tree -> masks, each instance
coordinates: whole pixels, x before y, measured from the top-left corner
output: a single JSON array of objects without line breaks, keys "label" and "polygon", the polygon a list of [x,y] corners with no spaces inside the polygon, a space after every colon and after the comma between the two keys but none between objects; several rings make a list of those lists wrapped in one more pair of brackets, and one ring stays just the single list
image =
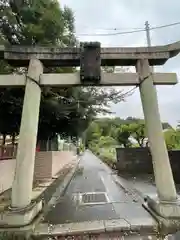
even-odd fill
[{"label": "tree", "polygon": [[98,147],[101,148],[107,148],[111,147],[111,148],[115,146],[116,144],[117,146],[117,141],[113,138],[109,136],[101,136],[99,140]]},{"label": "tree", "polygon": [[93,142],[97,142],[99,139],[101,135],[101,132],[99,127],[97,123],[96,122],[92,122],[86,130],[85,132],[84,139],[86,148],[87,147]]},{"label": "tree", "polygon": [[[121,100],[121,96],[120,93],[114,94],[114,91],[108,93],[103,89],[88,87],[89,88],[78,87],[70,88],[58,90],[56,93],[55,98],[52,102],[51,93],[50,95],[50,99],[46,99],[50,106],[46,105],[47,109],[43,109],[43,104],[41,110],[45,112],[41,115],[45,117],[40,120],[45,122],[41,124],[41,126],[53,133],[59,132],[73,136],[81,136],[89,124],[94,118],[98,113],[105,112],[109,112],[109,109],[106,108],[108,105],[109,100],[113,101],[117,101],[117,99]],[[51,117],[51,113],[52,111],[56,112],[55,116]],[[49,109],[48,115],[45,115],[48,110]],[[45,133],[45,130],[40,131]],[[52,119],[52,122],[49,121]]]},{"label": "tree", "polygon": [[3,88],[1,89],[0,90],[0,110],[1,114],[0,123],[0,132],[2,135],[3,133],[4,139],[6,135],[12,135],[13,139],[12,139],[14,143],[15,136],[17,136],[19,131],[20,122],[22,109],[23,98],[24,92],[22,89],[13,89],[9,88],[5,89]]},{"label": "tree", "polygon": [[145,124],[141,122],[139,123],[134,123],[130,124],[131,137],[132,135],[136,140],[137,141],[139,146],[142,147],[144,147],[146,143],[145,142],[146,137],[145,128]]},{"label": "tree", "polygon": [[9,3],[5,0],[1,0],[0,4],[1,14],[0,26],[1,30],[1,38],[6,42],[10,44],[33,45],[41,44],[60,45],[74,45],[73,39],[74,41],[75,39],[73,35],[74,27],[74,19],[71,10],[67,7],[63,10],[60,6],[57,0],[38,0],[40,1],[33,0],[21,1],[21,7],[17,6],[17,1],[9,1]]},{"label": "tree", "polygon": [[131,143],[129,139],[131,135],[131,129],[129,125],[121,125],[117,130],[116,135],[116,139],[119,144],[122,145],[126,148],[131,146]]},{"label": "tree", "polygon": [[[44,0],[36,1],[34,0],[21,2],[21,7],[17,6],[17,1],[10,1],[0,0],[0,11],[1,15],[0,22],[0,30],[1,28],[0,37],[1,43],[5,44],[38,45],[36,44],[56,45],[60,46],[65,45],[75,45],[75,38],[73,34],[74,30],[74,18],[71,10],[65,6],[64,10],[60,8],[58,1],[54,0]],[[13,133],[19,133],[19,127],[24,93],[24,89],[14,89],[10,88],[8,89],[1,89],[0,96],[1,98],[0,107],[3,118],[0,120],[5,124],[1,124],[1,133],[3,130],[6,134]],[[46,88],[42,95],[41,105],[43,109],[47,109],[48,102],[46,99],[54,96],[52,89]],[[8,66],[3,60],[0,69],[1,73],[8,73],[18,70]],[[13,130],[11,127],[14,125]]]},{"label": "tree", "polygon": [[[121,145],[124,147],[134,147],[132,146],[144,147],[148,146],[148,141],[145,127],[145,123],[144,119],[135,118],[133,117],[129,117],[125,119],[122,119],[118,117],[112,118],[104,117],[106,118],[95,118],[93,122],[87,132],[88,132],[87,138],[88,140],[87,146],[90,143],[93,148],[99,148],[103,146],[107,148],[111,146],[112,148],[117,144]],[[162,123],[163,126],[169,126],[168,130],[164,130],[165,138],[167,145],[169,149],[176,149],[180,148],[180,132],[178,127],[175,131],[168,123]],[[132,136],[138,143],[134,145],[132,140]],[[93,135],[92,130],[91,126],[93,126]],[[91,131],[91,134],[89,134],[89,131]],[[84,135],[86,136],[86,131]]]},{"label": "tree", "polygon": [[[42,0],[12,1],[0,0],[0,12],[1,16],[0,21],[0,43],[6,45],[33,45],[62,46],[76,46],[77,42],[74,35],[74,17],[72,11],[67,7],[61,8],[57,0]],[[38,139],[45,140],[52,138],[58,133],[76,137],[82,134],[88,125],[97,113],[109,113],[109,101],[116,103],[123,99],[121,92],[117,92],[112,88],[97,88],[91,87],[81,88],[72,87],[74,88],[47,88],[43,89],[42,94],[40,112],[40,117],[38,133]],[[18,134],[19,130],[22,106],[24,93],[24,89],[10,89],[1,89],[0,96],[4,100],[0,102],[1,116],[1,121],[0,132],[6,134]],[[44,72],[58,72],[58,73],[75,71],[75,68],[46,68]],[[11,67],[2,61],[3,68],[0,68],[0,73],[20,72],[19,70]],[[27,69],[21,69],[25,73]]]},{"label": "tree", "polygon": [[[1,30],[0,35],[1,43],[6,44],[13,44],[31,45],[40,44],[64,46],[66,45],[70,46],[75,44],[75,38],[73,34],[74,30],[74,18],[71,10],[65,6],[64,10],[59,7],[58,1],[47,0],[33,1],[23,1],[20,8],[17,5],[17,1],[0,1],[0,12],[2,17],[0,20],[0,26]],[[7,89],[1,89],[0,94],[1,99],[0,103],[0,107],[3,118],[1,118],[1,133],[6,134],[18,134],[21,116],[22,105],[24,93],[24,89],[16,89],[11,88]],[[60,113],[56,110],[60,110],[60,106],[53,105],[54,114],[50,115],[47,107],[52,107],[52,101],[55,93],[50,88],[46,88],[42,95],[41,104],[40,118],[42,121],[40,121],[39,136],[43,135],[41,129],[45,129],[46,124],[44,116],[51,115],[50,120],[48,125],[51,125],[53,116],[58,121],[56,113]],[[8,73],[18,70],[8,66],[3,60],[0,69],[1,73]],[[42,110],[46,109],[46,111]]]},{"label": "tree", "polygon": [[169,150],[174,149],[180,149],[180,131],[178,130],[172,129],[170,129],[164,132],[165,141],[167,146],[167,147]]}]

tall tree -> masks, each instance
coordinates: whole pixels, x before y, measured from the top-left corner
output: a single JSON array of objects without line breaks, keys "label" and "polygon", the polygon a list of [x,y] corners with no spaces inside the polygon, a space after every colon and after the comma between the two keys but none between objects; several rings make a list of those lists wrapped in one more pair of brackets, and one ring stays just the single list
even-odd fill
[{"label": "tall tree", "polygon": [[[43,0],[35,1],[37,0],[21,1],[12,1],[0,0],[0,43],[5,45],[9,44],[14,45],[42,45],[74,46],[76,42],[74,35],[74,18],[71,9],[65,7],[64,9],[60,8],[58,1],[54,0]],[[14,133],[18,134],[20,122],[23,98],[24,94],[24,89],[17,89],[9,88],[4,89],[0,88],[0,109],[2,118],[1,119],[0,132],[8,134],[10,133]],[[41,102],[41,109],[40,118],[44,119],[44,116],[47,116],[49,112],[47,107],[52,107],[51,101],[56,93],[52,88],[46,88],[43,92]],[[1,61],[0,68],[0,73],[9,73],[18,70],[9,66],[3,61]],[[45,129],[42,125],[46,122],[42,120],[40,123],[40,130],[39,135],[41,135],[41,129]],[[61,106],[53,107],[54,113],[57,113]],[[66,69],[65,71],[71,71],[74,69]],[[60,72],[64,71],[63,68]]]},{"label": "tall tree", "polygon": [[1,0],[0,4],[1,14],[0,26],[1,30],[2,39],[10,44],[33,45],[42,44],[61,45],[67,44],[65,45],[73,44],[75,39],[73,35],[74,27],[74,20],[73,15],[71,10],[67,7],[63,10],[60,6],[58,0],[38,0],[40,1],[33,0],[21,1],[21,5],[18,7],[18,1],[11,1]]},{"label": "tall tree", "polygon": [[[66,46],[75,46],[77,43],[74,33],[74,17],[72,11],[67,7],[61,8],[57,0],[38,0],[14,1],[0,0],[0,43],[4,44],[19,45],[29,45]],[[107,90],[107,88],[96,88],[92,87],[82,88],[72,87],[74,88],[47,88],[43,89],[42,94],[40,112],[40,117],[38,135],[38,139],[47,139],[56,135],[56,133],[73,136],[77,136],[83,132],[87,127],[89,123],[97,113],[109,113],[109,101],[117,102],[122,100],[121,92],[117,92],[112,88]],[[24,93],[24,89],[9,89],[0,89],[0,103],[1,119],[0,132],[6,132],[6,134],[18,134],[20,122],[23,98]],[[71,72],[75,70],[74,68],[47,68],[45,72]],[[9,73],[15,71],[19,71],[19,69],[13,69],[3,61],[3,68],[0,67],[0,73]]]}]

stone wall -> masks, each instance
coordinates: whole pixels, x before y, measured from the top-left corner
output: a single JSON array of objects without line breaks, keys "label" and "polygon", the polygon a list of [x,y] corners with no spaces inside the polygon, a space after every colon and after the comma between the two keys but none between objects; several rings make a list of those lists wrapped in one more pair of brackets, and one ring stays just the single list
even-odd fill
[{"label": "stone wall", "polygon": [[52,153],[50,150],[49,152],[43,151],[39,151],[41,152],[36,152],[35,162],[34,171],[34,181],[41,180],[47,180],[52,178]]},{"label": "stone wall", "polygon": [[40,152],[36,152],[35,166],[34,171],[34,181],[41,180],[46,180],[50,179],[56,175],[66,164],[68,164],[73,161],[74,157],[74,153],[69,151],[44,151]]},{"label": "stone wall", "polygon": [[14,145],[8,144],[10,145],[0,146],[0,161],[3,160],[8,159],[12,159],[16,158],[17,149],[17,145],[18,144]]},{"label": "stone wall", "polygon": [[[135,174],[151,174],[153,173],[153,169],[151,153],[150,154],[149,148],[118,148],[116,149],[117,159],[117,168],[120,173]],[[173,173],[174,178],[176,183],[180,183],[180,150],[172,150],[168,152]]]},{"label": "stone wall", "polygon": [[70,163],[76,159],[76,158],[75,154],[71,151],[55,151],[53,152],[52,153],[53,160],[52,165],[52,177],[56,176],[56,175],[65,165]]},{"label": "stone wall", "polygon": [[[34,169],[34,181],[37,181],[42,180],[42,181],[50,179],[54,177],[66,164],[70,164],[72,162],[77,159],[76,158],[74,152],[66,151],[56,151],[54,152],[51,151],[47,152],[36,152],[35,164]],[[15,159],[7,159],[5,160],[1,160],[0,163],[0,193],[12,187],[12,185],[14,177],[16,161]]]},{"label": "stone wall", "polygon": [[8,189],[11,188],[14,177],[15,167],[16,162],[15,159],[10,159],[8,160],[1,160],[0,163],[0,193],[3,192]]}]

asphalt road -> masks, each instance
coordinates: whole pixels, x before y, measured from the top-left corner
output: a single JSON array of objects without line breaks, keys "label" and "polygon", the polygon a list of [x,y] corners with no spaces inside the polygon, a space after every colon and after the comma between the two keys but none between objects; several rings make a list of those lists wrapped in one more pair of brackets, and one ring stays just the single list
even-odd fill
[{"label": "asphalt road", "polygon": [[[142,207],[140,202],[135,201],[132,196],[128,194],[114,181],[113,174],[112,170],[95,156],[91,152],[87,151],[82,157],[79,164],[79,168],[76,174],[70,183],[66,191],[64,196],[59,199],[58,203],[49,211],[45,217],[44,222],[52,224],[59,224],[75,222],[79,222],[99,220],[105,220],[118,219],[122,218],[126,221],[131,225],[140,225],[145,223],[150,224],[148,225],[153,227],[154,221],[147,211]],[[102,195],[97,197],[91,197],[90,201],[87,204],[87,197],[82,197],[82,194],[93,193],[102,193],[102,192],[106,194],[107,198],[105,200]],[[82,200],[84,199],[84,203]],[[93,203],[93,201],[97,201]]]},{"label": "asphalt road", "polygon": [[[123,175],[118,177],[123,181],[127,181],[127,182],[131,188],[136,190],[141,197],[143,198],[148,195],[148,196],[152,196],[152,197],[157,194],[157,190],[155,185],[154,182],[148,180],[149,178],[148,176],[146,177],[141,178],[141,176],[133,177]],[[173,235],[168,237],[167,240],[180,240],[180,232],[177,232],[177,233]],[[180,185],[176,185],[177,193],[180,194]]]}]

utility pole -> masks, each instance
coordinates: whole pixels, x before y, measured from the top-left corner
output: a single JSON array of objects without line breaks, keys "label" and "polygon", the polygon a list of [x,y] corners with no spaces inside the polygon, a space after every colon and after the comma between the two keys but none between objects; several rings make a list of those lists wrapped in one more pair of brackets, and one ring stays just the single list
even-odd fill
[{"label": "utility pole", "polygon": [[147,20],[145,23],[145,28],[146,32],[147,44],[149,48],[151,45],[150,31],[149,24]]},{"label": "utility pole", "polygon": [[[147,21],[146,20],[145,25],[146,36],[147,42],[147,46],[150,47],[151,47],[151,42],[150,31],[149,22]],[[151,70],[151,72],[154,72],[154,68],[152,65]]]}]

